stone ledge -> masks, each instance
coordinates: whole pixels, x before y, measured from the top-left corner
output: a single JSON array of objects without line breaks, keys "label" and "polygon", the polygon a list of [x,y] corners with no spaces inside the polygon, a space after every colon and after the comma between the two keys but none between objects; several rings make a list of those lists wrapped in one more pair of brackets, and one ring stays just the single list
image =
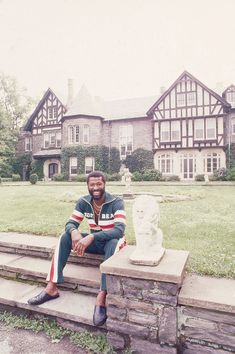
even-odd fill
[{"label": "stone ledge", "polygon": [[165,254],[162,260],[159,265],[155,266],[148,266],[131,264],[129,260],[129,256],[134,250],[136,246],[127,246],[119,252],[118,252],[100,265],[101,272],[108,274],[117,275],[125,277],[139,278],[140,279],[151,280],[181,284],[183,280],[184,271],[189,253],[185,251],[171,250],[166,250]]},{"label": "stone ledge", "polygon": [[187,275],[180,291],[178,301],[180,305],[184,305],[213,310],[231,313],[235,313],[235,280],[229,279],[220,278],[216,278],[194,275]]}]

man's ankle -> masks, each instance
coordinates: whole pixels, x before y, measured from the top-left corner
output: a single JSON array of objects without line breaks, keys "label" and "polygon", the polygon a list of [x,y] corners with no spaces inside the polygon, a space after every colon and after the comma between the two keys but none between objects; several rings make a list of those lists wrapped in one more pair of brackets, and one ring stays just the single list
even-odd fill
[{"label": "man's ankle", "polygon": [[56,283],[50,282],[49,281],[45,289],[45,291],[50,295],[54,295],[58,293],[58,289]]},{"label": "man's ankle", "polygon": [[98,293],[96,301],[96,305],[102,306],[106,306],[106,299],[107,291],[103,290],[102,290]]}]

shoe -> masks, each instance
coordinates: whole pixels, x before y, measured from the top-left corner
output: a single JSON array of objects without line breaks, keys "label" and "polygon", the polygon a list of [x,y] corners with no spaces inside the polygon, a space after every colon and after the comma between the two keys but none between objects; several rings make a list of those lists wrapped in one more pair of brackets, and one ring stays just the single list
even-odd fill
[{"label": "shoe", "polygon": [[34,297],[28,300],[28,304],[33,305],[39,305],[44,303],[45,302],[55,299],[59,297],[59,294],[53,295],[53,296],[49,294],[44,290],[43,291]]},{"label": "shoe", "polygon": [[96,305],[94,309],[93,320],[93,324],[96,326],[101,326],[106,322],[107,316],[106,312],[106,308],[107,307],[103,306]]}]

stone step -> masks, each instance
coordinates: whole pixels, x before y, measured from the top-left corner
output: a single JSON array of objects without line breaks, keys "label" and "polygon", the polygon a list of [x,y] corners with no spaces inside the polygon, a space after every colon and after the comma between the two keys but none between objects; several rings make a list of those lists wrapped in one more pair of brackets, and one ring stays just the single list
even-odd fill
[{"label": "stone step", "polygon": [[22,309],[27,312],[32,312],[56,318],[61,324],[69,322],[70,326],[75,322],[77,325],[81,324],[87,326],[93,326],[92,320],[95,302],[95,297],[91,295],[76,293],[60,290],[60,297],[54,300],[50,301],[38,306],[32,306],[27,303],[28,299],[38,294],[43,288],[39,286],[27,284],[11,280],[0,278],[0,302],[1,308],[5,308]]},{"label": "stone step", "polygon": [[[41,236],[29,234],[21,234],[13,232],[0,232],[0,252],[10,253],[22,255],[31,256],[42,258],[51,259],[55,249],[58,239],[59,238],[48,236]],[[93,255],[86,253],[83,257],[79,257],[71,252],[68,262],[81,264],[93,266],[99,266],[103,262],[104,258],[102,255]]]},{"label": "stone step", "polygon": [[[46,276],[50,267],[50,260],[26,256],[15,254],[6,253],[0,252],[0,276],[8,277],[13,278],[20,280],[28,280],[41,283],[45,283]],[[100,286],[100,278],[101,276],[99,268],[85,265],[69,263],[64,267],[64,283],[60,286],[67,289],[72,289],[81,292],[97,294]]]}]

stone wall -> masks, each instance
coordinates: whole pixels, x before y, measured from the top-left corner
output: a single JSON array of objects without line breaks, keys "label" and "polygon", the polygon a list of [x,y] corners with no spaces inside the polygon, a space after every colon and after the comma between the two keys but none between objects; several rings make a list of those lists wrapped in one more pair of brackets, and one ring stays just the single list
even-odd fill
[{"label": "stone wall", "polygon": [[221,279],[185,274],[185,266],[188,256],[187,252],[167,250],[160,264],[154,267],[130,264],[129,258],[134,246],[126,246],[125,248],[106,261],[101,264],[101,271],[107,273],[107,311],[108,315],[107,324],[107,337],[110,344],[118,351],[128,347],[136,354],[224,354],[235,353],[235,281],[230,279]]}]

